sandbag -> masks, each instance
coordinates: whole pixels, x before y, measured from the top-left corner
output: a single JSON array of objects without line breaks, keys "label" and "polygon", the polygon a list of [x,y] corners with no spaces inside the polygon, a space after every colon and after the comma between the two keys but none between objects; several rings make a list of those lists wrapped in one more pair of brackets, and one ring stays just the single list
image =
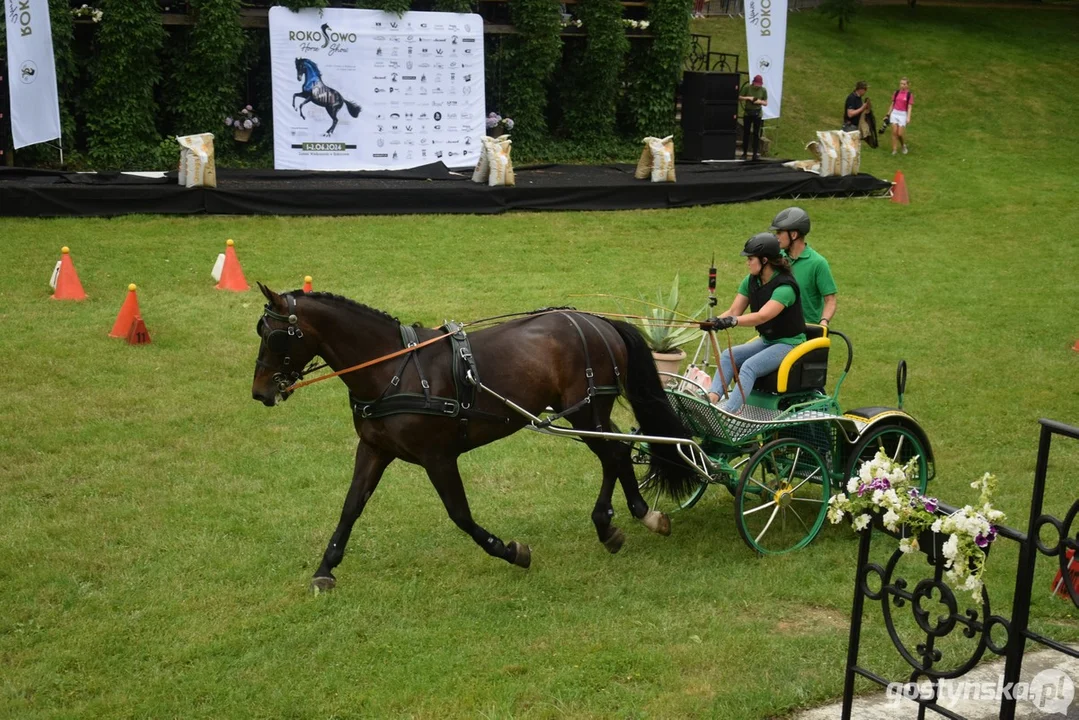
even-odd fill
[{"label": "sandbag", "polygon": [[213,140],[214,136],[211,132],[196,135],[180,136],[176,138],[181,147],[178,174],[178,183],[187,187],[216,187],[216,175]]}]

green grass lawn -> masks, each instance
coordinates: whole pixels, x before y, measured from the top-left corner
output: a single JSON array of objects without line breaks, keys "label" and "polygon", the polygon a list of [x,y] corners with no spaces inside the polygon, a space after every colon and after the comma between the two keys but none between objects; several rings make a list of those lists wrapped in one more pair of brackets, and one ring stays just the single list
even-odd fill
[{"label": "green grass lawn", "polygon": [[[305,590],[335,524],[350,476],[355,440],[343,387],[335,381],[303,389],[285,405],[270,410],[249,399],[261,296],[215,292],[208,272],[225,239],[234,237],[247,277],[286,290],[313,274],[316,286],[429,325],[557,304],[614,310],[589,294],[649,294],[681,273],[687,297],[704,288],[708,260],[716,252],[723,303],[743,276],[740,245],[788,203],[778,201],[662,212],[517,214],[496,217],[268,218],[134,218],[110,220],[0,220],[6,266],[0,277],[0,389],[0,717],[681,717],[764,718],[832,699],[841,692],[856,540],[849,528],[828,526],[809,550],[760,560],[740,542],[728,493],[714,488],[662,538],[631,522],[616,491],[616,518],[628,536],[623,552],[611,557],[596,540],[589,516],[598,489],[599,463],[578,443],[523,433],[461,458],[473,515],[494,533],[531,544],[534,562],[527,572],[490,558],[452,525],[421,470],[395,462],[357,525],[334,592],[314,597]],[[911,367],[906,406],[930,433],[939,466],[933,492],[954,505],[976,500],[968,484],[987,469],[1001,477],[998,503],[1014,526],[1025,528],[1040,416],[1079,424],[1079,325],[1076,178],[1079,84],[1074,65],[1079,16],[1070,11],[879,7],[864,10],[844,35],[812,12],[791,15],[781,154],[796,156],[817,127],[830,127],[854,81],[865,76],[883,100],[900,74],[910,75],[917,103],[908,157],[868,151],[862,168],[884,178],[904,170],[913,204],[860,199],[803,201],[815,224],[811,242],[830,259],[841,292],[836,327],[853,337],[856,359],[841,399],[845,407],[893,403],[895,362],[904,357]],[[1052,568],[1042,559],[1034,588],[1038,628],[1079,640],[1076,610],[1046,596]],[[106,337],[130,281],[136,283],[153,344],[134,348]],[[90,302],[52,303],[46,282],[61,245],[70,246]],[[1049,510],[1062,517],[1075,496],[1079,449],[1061,444],[1050,469]],[[994,612],[1008,613],[1016,550],[1002,541],[988,562]],[[864,658],[885,672],[901,669],[887,638],[877,633],[863,642]],[[743,42],[740,21],[714,20],[700,24],[733,50]]]}]

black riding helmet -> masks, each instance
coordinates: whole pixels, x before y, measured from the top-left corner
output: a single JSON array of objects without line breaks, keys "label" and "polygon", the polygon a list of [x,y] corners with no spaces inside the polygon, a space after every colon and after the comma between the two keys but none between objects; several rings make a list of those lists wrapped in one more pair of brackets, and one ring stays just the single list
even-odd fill
[{"label": "black riding helmet", "polygon": [[799,207],[790,207],[779,212],[772,221],[771,230],[777,230],[798,231],[801,236],[806,236],[810,231],[811,224],[808,213]]},{"label": "black riding helmet", "polygon": [[762,232],[756,234],[747,240],[741,255],[748,257],[757,257],[771,260],[780,258],[780,245],[778,239],[773,233],[767,232]]}]

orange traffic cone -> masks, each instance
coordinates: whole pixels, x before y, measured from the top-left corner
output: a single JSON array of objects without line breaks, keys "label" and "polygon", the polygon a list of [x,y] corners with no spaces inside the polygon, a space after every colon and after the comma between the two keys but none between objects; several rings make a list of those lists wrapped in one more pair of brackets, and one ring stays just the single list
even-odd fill
[{"label": "orange traffic cone", "polygon": [[215,289],[241,292],[249,290],[249,288],[234,249],[234,243],[232,239],[228,239],[226,243],[225,261],[222,269],[221,278]]},{"label": "orange traffic cone", "polygon": [[58,276],[55,291],[51,298],[59,300],[71,300],[80,301],[88,298],[84,291],[70,256],[69,248],[65,246],[62,250],[61,265]]},{"label": "orange traffic cone", "polygon": [[306,293],[312,292],[312,276],[305,276],[303,285],[302,290]]},{"label": "orange traffic cone", "polygon": [[891,202],[907,205],[909,203],[909,198],[904,176],[902,171],[897,171],[893,185]]},{"label": "orange traffic cone", "polygon": [[1077,352],[1079,352],[1079,340],[1076,340],[1076,341],[1072,349]]},{"label": "orange traffic cone", "polygon": [[118,338],[124,338],[128,336],[134,317],[140,315],[140,311],[136,294],[136,284],[129,284],[127,295],[118,314],[117,318],[112,329],[109,333],[109,337]]},{"label": "orange traffic cone", "polygon": [[127,340],[128,344],[133,345],[149,344],[151,342],[149,334],[141,315],[135,315],[132,319],[129,330],[127,334]]}]

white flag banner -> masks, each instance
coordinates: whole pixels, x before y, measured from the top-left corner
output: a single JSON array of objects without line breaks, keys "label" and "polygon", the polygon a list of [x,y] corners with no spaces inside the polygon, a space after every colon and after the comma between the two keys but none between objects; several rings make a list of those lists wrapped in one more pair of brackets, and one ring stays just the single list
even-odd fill
[{"label": "white flag banner", "polygon": [[474,166],[479,158],[486,129],[483,22],[479,15],[436,12],[407,12],[400,16],[376,10],[334,9],[292,11],[276,6],[269,11],[273,91],[275,169],[352,170],[406,169],[440,161],[451,167]]},{"label": "white flag banner", "polygon": [[763,119],[770,119],[780,117],[783,80],[784,59],[787,23],[788,0],[745,0],[746,32],[750,79],[757,74],[762,76],[764,86],[768,93],[768,105],[763,108]]},{"label": "white flag banner", "polygon": [[11,121],[14,149],[57,139],[61,136],[59,105],[48,0],[4,0],[8,59]]}]

